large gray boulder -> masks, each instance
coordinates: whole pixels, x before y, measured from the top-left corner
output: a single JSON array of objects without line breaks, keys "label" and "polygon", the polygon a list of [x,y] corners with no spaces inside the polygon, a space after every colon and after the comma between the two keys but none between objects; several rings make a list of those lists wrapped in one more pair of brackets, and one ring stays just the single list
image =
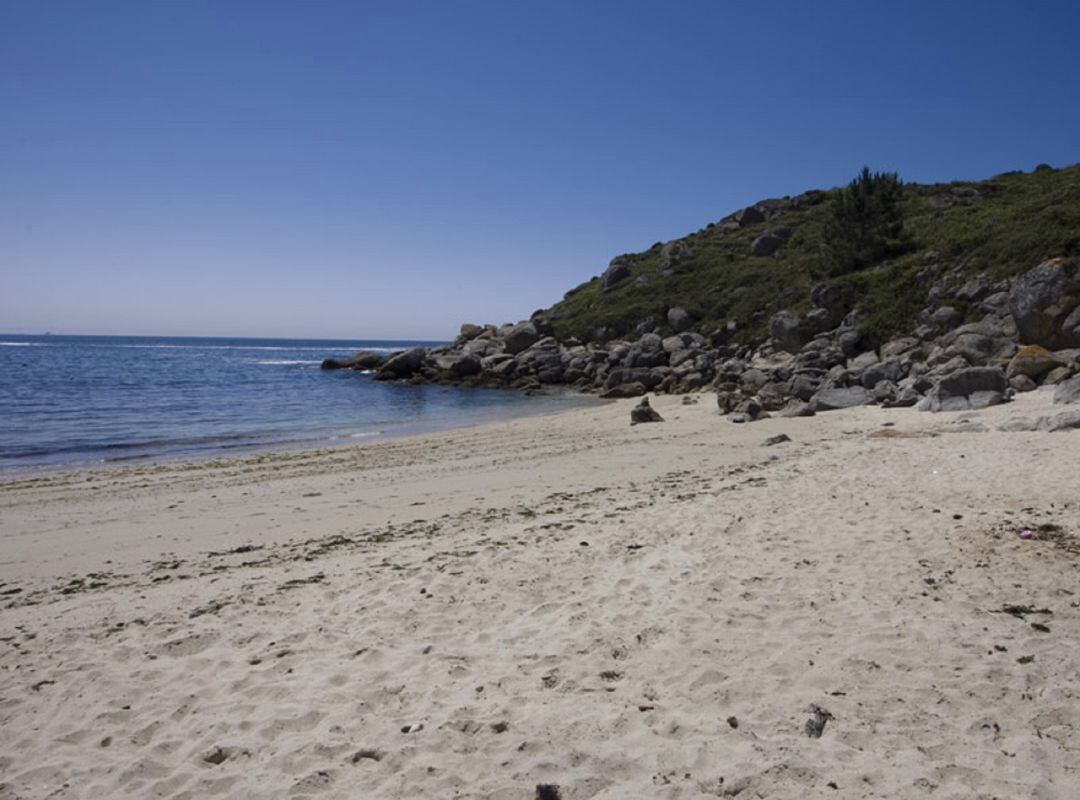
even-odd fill
[{"label": "large gray boulder", "polygon": [[1066,412],[1045,418],[1044,428],[1052,432],[1077,429],[1080,428],[1080,412],[1073,411],[1071,412]]},{"label": "large gray boulder", "polygon": [[953,307],[949,306],[944,306],[935,310],[931,315],[929,321],[931,325],[941,330],[950,330],[960,325],[963,321],[963,315]]},{"label": "large gray boulder", "polygon": [[866,389],[873,389],[880,381],[887,381],[893,383],[899,382],[904,376],[903,364],[897,359],[890,359],[872,364],[866,367],[861,375],[861,382]]},{"label": "large gray boulder", "polygon": [[624,256],[619,256],[611,260],[608,267],[601,277],[602,282],[601,287],[604,292],[610,291],[618,284],[630,276],[630,271],[628,263],[628,259]]},{"label": "large gray boulder", "polygon": [[510,327],[504,334],[504,348],[506,352],[515,355],[524,351],[538,341],[539,333],[532,322],[526,321]]},{"label": "large gray boulder", "polygon": [[821,389],[814,395],[810,402],[810,405],[816,412],[848,408],[868,404],[873,399],[869,391],[864,386],[853,386],[849,387],[829,387]]},{"label": "large gray boulder", "polygon": [[1041,345],[1050,349],[1080,346],[1080,312],[1076,311],[1080,303],[1080,258],[1055,258],[1044,262],[1014,280],[1009,294],[1009,307],[1016,324],[1021,342]]},{"label": "large gray boulder", "polygon": [[1080,402],[1080,374],[1058,384],[1054,392],[1054,403],[1076,403]]},{"label": "large gray boulder", "polygon": [[740,227],[744,227],[765,221],[766,218],[763,212],[755,206],[751,206],[734,213],[732,216],[733,221],[737,222]]},{"label": "large gray boulder", "polygon": [[939,379],[917,406],[920,411],[955,411],[985,408],[1005,402],[1009,386],[1004,371],[995,367],[974,367],[958,370]]},{"label": "large gray boulder", "polygon": [[422,347],[416,347],[393,355],[384,362],[378,370],[375,376],[375,380],[390,380],[409,378],[420,369],[427,355],[426,349]]},{"label": "large gray boulder", "polygon": [[686,309],[679,307],[672,307],[667,314],[668,325],[676,332],[681,332],[686,330],[693,324],[694,318]]},{"label": "large gray boulder", "polygon": [[802,346],[806,340],[800,317],[797,313],[791,310],[781,310],[772,316],[769,323],[769,329],[770,335],[776,347],[791,352],[797,352]]},{"label": "large gray boulder", "polygon": [[454,378],[463,378],[478,374],[482,369],[481,359],[475,355],[459,352],[438,356],[435,360],[438,368],[444,371]]},{"label": "large gray boulder", "polygon": [[771,255],[781,248],[784,243],[785,239],[777,235],[770,230],[753,240],[750,246],[750,251],[753,256],[765,257]]},{"label": "large gray boulder", "polygon": [[484,327],[471,323],[464,323],[460,326],[459,337],[462,339],[467,341],[475,338],[484,332]]}]

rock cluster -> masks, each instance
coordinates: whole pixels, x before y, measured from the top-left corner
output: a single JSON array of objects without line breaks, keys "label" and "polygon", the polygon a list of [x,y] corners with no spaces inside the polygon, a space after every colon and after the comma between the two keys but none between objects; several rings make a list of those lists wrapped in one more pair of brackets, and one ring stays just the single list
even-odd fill
[{"label": "rock cluster", "polygon": [[[856,301],[828,283],[815,286],[808,297],[810,310],[781,309],[769,319],[769,338],[755,345],[729,346],[726,330],[707,336],[692,330],[695,321],[683,308],[670,308],[665,320],[672,335],[660,336],[655,316],[639,325],[637,340],[558,340],[544,310],[527,320],[502,326],[465,324],[452,345],[427,349],[419,347],[382,357],[363,352],[346,361],[325,361],[324,368],[375,369],[375,379],[541,390],[544,386],[566,386],[608,397],[637,397],[649,392],[682,393],[714,389],[720,411],[736,422],[751,422],[769,415],[800,416],[859,405],[914,406],[931,411],[979,408],[1007,401],[1014,393],[1066,382],[1080,371],[1080,337],[1080,259],[1052,259],[1010,281],[993,282],[984,277],[972,277],[931,264],[918,276],[928,287],[926,304],[914,329],[885,343],[874,342],[867,331]],[[625,263],[616,258],[603,276],[605,287],[626,279]],[[765,219],[767,210],[754,206],[737,213],[726,224],[743,224],[741,218]]]}]

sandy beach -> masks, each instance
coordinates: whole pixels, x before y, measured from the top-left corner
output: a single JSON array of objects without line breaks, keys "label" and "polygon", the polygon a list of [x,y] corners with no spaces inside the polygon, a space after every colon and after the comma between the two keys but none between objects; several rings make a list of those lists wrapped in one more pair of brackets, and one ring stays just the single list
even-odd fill
[{"label": "sandy beach", "polygon": [[736,426],[718,416],[712,394],[689,406],[673,396],[652,399],[666,422],[629,427],[631,400],[541,417],[341,449],[7,479],[0,489],[0,798],[533,798],[539,785],[557,786],[561,798],[1074,798],[1080,795],[1080,449],[1077,432],[1000,432],[996,426],[1013,417],[1051,413],[1050,394],[1039,390],[979,413],[939,414],[869,407]]}]

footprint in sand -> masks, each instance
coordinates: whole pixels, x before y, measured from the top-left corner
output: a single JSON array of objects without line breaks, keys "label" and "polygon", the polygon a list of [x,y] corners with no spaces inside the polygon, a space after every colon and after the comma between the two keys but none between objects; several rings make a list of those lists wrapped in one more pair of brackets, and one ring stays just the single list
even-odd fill
[{"label": "footprint in sand", "polygon": [[156,654],[177,657],[183,657],[197,654],[204,651],[214,643],[218,638],[215,634],[207,633],[199,633],[166,642],[156,650]]}]

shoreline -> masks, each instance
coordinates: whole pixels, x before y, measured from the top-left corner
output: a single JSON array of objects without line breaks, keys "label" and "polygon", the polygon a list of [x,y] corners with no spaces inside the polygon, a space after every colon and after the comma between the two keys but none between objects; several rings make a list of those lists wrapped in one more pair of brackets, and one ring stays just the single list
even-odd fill
[{"label": "shoreline", "polygon": [[[462,416],[450,418],[387,421],[379,430],[369,432],[340,429],[333,434],[262,443],[241,444],[228,446],[208,445],[204,456],[184,451],[123,457],[30,464],[0,464],[0,483],[47,475],[155,466],[197,464],[202,462],[250,458],[279,453],[285,454],[329,450],[394,439],[435,435],[444,432],[531,417],[555,415],[581,407],[603,404],[610,401],[569,388],[549,387],[541,394],[536,396],[536,408],[530,409],[520,406],[510,408],[494,407],[487,418]],[[565,407],[542,407],[545,400],[570,396],[579,402]],[[504,392],[520,394],[519,390],[482,388],[486,392]],[[123,447],[139,447],[137,443]],[[217,442],[228,441],[224,437]]]},{"label": "shoreline", "polygon": [[1001,432],[1004,420],[1051,409],[1049,393],[1033,392],[984,411],[940,414],[869,407],[735,425],[718,416],[711,394],[685,407],[678,396],[650,398],[666,422],[629,426],[630,401],[428,435],[294,454],[68,474],[23,484],[0,483],[3,559],[0,594],[0,726],[17,733],[0,747],[0,784],[19,797],[215,796],[529,797],[537,783],[558,784],[565,800],[635,796],[912,796],[932,784],[948,795],[1071,797],[1080,780],[1071,752],[1080,744],[1077,577],[1080,512],[1074,498],[1080,459],[1074,432]]}]

